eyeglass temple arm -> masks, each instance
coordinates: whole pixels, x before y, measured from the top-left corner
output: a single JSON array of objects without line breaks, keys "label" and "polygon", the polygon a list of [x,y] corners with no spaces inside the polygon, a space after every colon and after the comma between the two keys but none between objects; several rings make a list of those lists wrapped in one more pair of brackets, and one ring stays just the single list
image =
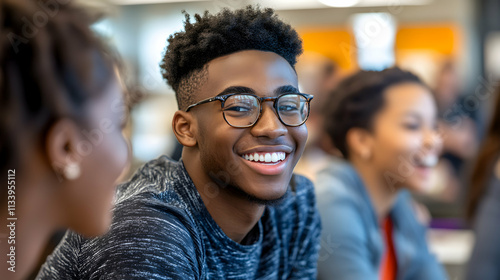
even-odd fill
[{"label": "eyeglass temple arm", "polygon": [[216,100],[224,101],[224,99],[220,96],[217,96],[213,97],[203,100],[200,101],[187,107],[186,112],[187,112],[194,107],[207,103],[212,102]]}]

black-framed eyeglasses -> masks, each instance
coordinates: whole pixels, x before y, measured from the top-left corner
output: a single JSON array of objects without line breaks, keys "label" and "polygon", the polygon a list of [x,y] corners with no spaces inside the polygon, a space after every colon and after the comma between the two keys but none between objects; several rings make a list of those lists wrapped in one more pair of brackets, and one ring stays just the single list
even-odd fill
[{"label": "black-framed eyeglasses", "polygon": [[308,118],[310,110],[310,102],[313,98],[313,95],[301,93],[288,93],[282,94],[276,97],[259,97],[253,94],[239,93],[220,95],[200,101],[187,107],[186,112],[196,106],[215,101],[217,100],[221,102],[221,108],[224,118],[228,125],[237,128],[244,128],[253,126],[259,120],[262,113],[262,103],[266,101],[273,101],[273,107],[279,119],[284,125],[294,127],[304,124]]}]

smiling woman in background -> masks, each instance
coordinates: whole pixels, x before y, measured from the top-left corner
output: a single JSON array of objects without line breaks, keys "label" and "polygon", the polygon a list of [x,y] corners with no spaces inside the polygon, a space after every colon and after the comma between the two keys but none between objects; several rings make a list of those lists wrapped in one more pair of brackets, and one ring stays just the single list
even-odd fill
[{"label": "smiling woman in background", "polygon": [[68,227],[88,236],[100,235],[106,232],[111,222],[111,211],[116,181],[128,162],[128,145],[122,134],[122,126],[125,120],[123,90],[116,73],[115,61],[101,42],[90,29],[91,18],[85,11],[65,1],[51,1],[1,0],[0,6],[0,165],[2,184],[0,199],[0,219],[3,223],[0,230],[0,279],[23,279],[31,270],[45,244],[53,232],[60,228]]},{"label": "smiling woman in background", "polygon": [[425,236],[425,227],[418,222],[411,198],[407,190],[420,191],[430,183],[430,173],[437,160],[442,145],[436,130],[437,112],[435,102],[429,89],[414,75],[395,67],[380,72],[360,71],[342,82],[325,105],[328,110],[325,120],[325,128],[333,143],[346,159],[334,162],[317,176],[317,197],[323,228],[319,261],[319,279],[364,279],[446,279],[443,269],[428,251]]}]

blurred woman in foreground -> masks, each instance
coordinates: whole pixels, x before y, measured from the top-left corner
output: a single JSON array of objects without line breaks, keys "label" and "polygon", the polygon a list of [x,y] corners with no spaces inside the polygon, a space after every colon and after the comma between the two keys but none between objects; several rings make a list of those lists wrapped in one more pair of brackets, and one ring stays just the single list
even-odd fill
[{"label": "blurred woman in foreground", "polygon": [[0,166],[2,182],[0,208],[0,219],[3,224],[0,228],[0,279],[23,279],[32,268],[48,239],[56,229],[68,227],[87,236],[101,235],[107,231],[111,221],[111,211],[116,181],[128,162],[128,147],[122,133],[126,110],[124,104],[123,90],[116,74],[114,59],[89,27],[92,18],[83,10],[76,7],[69,1],[0,0]]},{"label": "blurred woman in foreground", "polygon": [[446,279],[443,269],[428,251],[425,236],[425,227],[418,222],[410,195],[406,190],[421,191],[430,183],[430,173],[437,160],[442,145],[436,129],[437,113],[435,102],[429,89],[415,75],[393,67],[380,72],[361,71],[341,82],[326,105],[329,110],[325,119],[325,128],[334,145],[343,155],[344,161],[334,161],[317,176],[317,196],[323,227],[318,269],[320,279],[427,279]]},{"label": "blurred woman in foreground", "polygon": [[471,178],[470,187],[468,211],[467,212],[469,220],[473,221],[473,226],[475,234],[475,244],[469,261],[466,279],[479,279],[483,280],[496,279],[500,279],[500,267],[498,264],[500,260],[500,190],[500,86],[495,94],[496,101],[489,127],[485,138],[481,146]]}]

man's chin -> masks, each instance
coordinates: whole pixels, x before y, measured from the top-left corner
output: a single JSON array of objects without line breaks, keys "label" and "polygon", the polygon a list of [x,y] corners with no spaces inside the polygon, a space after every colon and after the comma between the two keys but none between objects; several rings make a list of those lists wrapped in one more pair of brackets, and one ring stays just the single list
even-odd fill
[{"label": "man's chin", "polygon": [[264,194],[254,194],[247,192],[240,188],[235,186],[230,186],[229,188],[232,193],[248,201],[256,204],[270,206],[279,204],[286,198],[288,189],[286,189],[280,193]]},{"label": "man's chin", "polygon": [[287,195],[286,191],[284,194],[276,198],[260,198],[255,196],[249,195],[245,198],[249,201],[256,204],[268,206],[272,206],[281,204],[285,199]]}]

